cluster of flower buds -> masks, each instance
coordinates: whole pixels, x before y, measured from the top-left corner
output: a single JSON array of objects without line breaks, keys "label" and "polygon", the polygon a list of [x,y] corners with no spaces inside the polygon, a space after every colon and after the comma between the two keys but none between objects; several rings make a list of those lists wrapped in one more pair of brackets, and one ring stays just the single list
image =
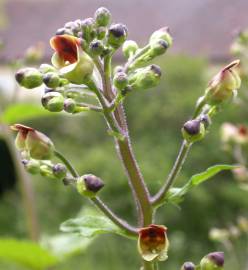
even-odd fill
[{"label": "cluster of flower buds", "polygon": [[27,171],[33,174],[40,174],[49,178],[56,179],[62,179],[67,175],[67,170],[64,165],[59,163],[55,164],[52,163],[51,160],[53,158],[55,149],[54,145],[50,139],[44,134],[30,127],[25,126],[20,124],[16,124],[11,127],[13,130],[18,132],[15,140],[15,144],[17,148],[21,153],[22,157],[22,162],[24,166]]},{"label": "cluster of flower buds", "polygon": [[168,253],[169,243],[167,236],[167,229],[165,226],[152,224],[147,227],[141,228],[139,231],[138,246],[138,250],[140,254],[145,261],[155,261],[153,260],[163,261],[167,259],[168,258],[167,251]]},{"label": "cluster of flower buds", "polygon": [[128,60],[125,66],[116,68],[112,78],[113,84],[117,91],[117,95],[115,101],[120,102],[125,95],[132,91],[151,88],[157,86],[160,81],[161,75],[161,71],[159,66],[148,62],[165,53],[168,48],[172,45],[172,38],[167,27],[162,28],[154,32],[151,36],[148,43],[144,48],[140,48],[136,42],[131,40],[127,40],[128,31],[126,26],[120,23],[111,24],[111,14],[106,8],[102,7],[97,9],[93,17],[82,20],[77,20],[68,22],[61,28],[56,31],[56,35],[50,39],[50,44],[54,52],[51,59],[51,64],[42,64],[38,69],[29,67],[20,69],[16,74],[16,79],[19,84],[24,87],[30,89],[45,85],[45,93],[42,98],[42,105],[48,110],[52,112],[59,112],[63,110],[69,113],[77,113],[87,109],[74,97],[68,95],[71,89],[77,85],[87,87],[91,91],[93,86],[100,86],[99,77],[99,62],[107,57],[111,58],[113,53],[121,46],[124,55]]},{"label": "cluster of flower buds", "polygon": [[202,258],[199,265],[197,267],[194,263],[190,262],[185,262],[182,266],[180,270],[223,270],[224,268],[224,253],[222,252],[212,252]]},{"label": "cluster of flower buds", "polygon": [[202,140],[205,136],[207,129],[209,126],[211,122],[211,121],[210,117],[206,114],[202,114],[204,115],[200,115],[198,118],[187,121],[183,126],[182,131],[183,138],[187,141],[188,144],[198,141]]}]

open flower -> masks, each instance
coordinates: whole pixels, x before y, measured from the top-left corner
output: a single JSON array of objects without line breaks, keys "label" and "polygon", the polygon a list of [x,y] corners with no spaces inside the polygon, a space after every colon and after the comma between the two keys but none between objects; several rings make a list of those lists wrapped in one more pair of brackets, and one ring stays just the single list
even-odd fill
[{"label": "open flower", "polygon": [[55,50],[55,52],[52,57],[51,61],[54,66],[60,70],[61,75],[67,79],[72,83],[77,84],[83,84],[92,73],[94,68],[94,64],[92,60],[89,55],[84,52],[81,47],[81,40],[73,36],[68,35],[64,35],[58,35],[51,38],[50,43],[51,47]]},{"label": "open flower", "polygon": [[216,75],[213,78],[209,83],[208,87],[206,90],[206,94],[207,102],[214,104],[217,104],[222,102],[228,99],[233,95],[233,91],[237,90],[240,88],[241,84],[241,80],[237,71],[237,67],[239,66],[240,60],[235,60],[225,67]]},{"label": "open flower", "polygon": [[147,227],[141,228],[139,231],[138,246],[138,250],[140,254],[145,261],[152,261],[155,259],[162,261],[167,259],[167,253],[169,245],[169,243],[166,232],[167,232],[167,228],[165,226],[152,224]]},{"label": "open flower", "polygon": [[54,146],[51,140],[44,134],[30,127],[25,126],[20,124],[16,124],[10,127],[13,129],[11,130],[18,131],[18,133],[15,142],[17,149],[28,152],[31,158],[41,160],[47,160],[51,158],[54,152]]}]

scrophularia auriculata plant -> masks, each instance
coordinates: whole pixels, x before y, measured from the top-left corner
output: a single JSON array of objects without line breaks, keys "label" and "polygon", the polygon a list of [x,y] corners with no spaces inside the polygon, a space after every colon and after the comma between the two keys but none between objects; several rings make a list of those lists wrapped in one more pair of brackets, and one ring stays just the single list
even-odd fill
[{"label": "scrophularia auriculata plant", "polygon": [[[61,227],[64,232],[80,232],[84,236],[84,226],[89,223],[98,233],[111,232],[136,240],[143,270],[149,270],[158,269],[160,261],[169,259],[169,243],[170,233],[173,229],[156,223],[155,212],[169,202],[179,203],[190,190],[222,170],[227,170],[235,168],[229,165],[216,165],[199,174],[192,176],[184,186],[175,188],[174,184],[190,149],[194,143],[203,140],[209,130],[214,116],[224,104],[230,102],[235,95],[241,83],[238,71],[239,60],[233,61],[218,72],[208,84],[202,97],[198,99],[192,116],[182,127],[182,144],[175,162],[168,176],[156,194],[151,194],[148,188],[135,158],[129,134],[128,124],[125,115],[125,100],[131,97],[133,92],[152,91],[160,82],[162,72],[159,66],[154,64],[153,60],[159,57],[164,57],[167,51],[174,43],[168,27],[164,27],[152,33],[146,46],[140,47],[134,40],[127,40],[128,30],[124,24],[120,23],[111,24],[111,13],[105,8],[101,7],[95,12],[94,17],[66,23],[62,28],[58,29],[55,36],[50,39],[50,44],[54,52],[51,59],[51,64],[43,64],[37,69],[29,67],[19,70],[16,74],[16,80],[22,86],[28,89],[32,89],[44,85],[44,93],[41,99],[42,106],[50,112],[64,112],[72,114],[78,114],[86,111],[101,114],[106,123],[108,133],[113,137],[117,152],[126,174],[137,208],[137,219],[133,226],[116,214],[100,199],[99,194],[104,185],[104,181],[99,177],[92,174],[80,175],[64,155],[60,153],[53,142],[46,136],[40,132],[21,124],[16,124],[11,127],[17,132],[16,146],[20,150],[23,164],[29,172],[39,174],[54,179],[61,180],[66,185],[73,185],[81,195],[89,198],[101,212],[103,216],[88,217],[84,216],[81,223],[71,220],[64,222]],[[222,270],[224,263],[224,255],[221,251],[205,255],[199,263],[186,262],[182,265],[181,270]],[[112,69],[112,57],[121,46],[126,62],[122,65]],[[99,104],[85,103],[85,96],[94,96]],[[55,163],[55,159],[59,159],[61,163]]]}]

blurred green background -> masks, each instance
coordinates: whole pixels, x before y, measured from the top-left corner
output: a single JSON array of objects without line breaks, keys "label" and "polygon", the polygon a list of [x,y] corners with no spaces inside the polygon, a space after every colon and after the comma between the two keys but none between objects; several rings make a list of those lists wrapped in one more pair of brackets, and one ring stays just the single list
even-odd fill
[{"label": "blurred green background", "polygon": [[[175,53],[163,57],[157,63],[162,67],[163,77],[159,87],[142,92],[134,93],[125,100],[126,111],[134,149],[141,169],[148,184],[153,193],[159,189],[175,160],[182,139],[180,130],[184,122],[190,118],[197,98],[202,94],[208,81],[222,64],[210,62],[206,57]],[[18,122],[35,128],[46,134],[55,142],[57,149],[68,157],[81,174],[92,173],[104,179],[106,185],[100,195],[113,210],[134,224],[135,208],[123,169],[116,155],[112,137],[107,135],[104,120],[96,113],[86,113],[79,116],[72,116],[64,114],[44,114],[39,111],[35,117],[25,116],[29,107],[16,109],[18,103],[39,104],[40,91],[28,99],[24,98],[26,89],[17,90],[17,98],[9,97],[8,87],[12,87],[15,67],[7,61],[1,66],[0,105],[2,117],[1,131],[5,130],[3,125]],[[165,224],[168,228],[168,233],[171,244],[168,261],[161,263],[161,269],[180,269],[180,265],[187,260],[198,262],[205,254],[224,247],[215,245],[207,236],[211,227],[224,227],[236,222],[237,217],[247,215],[248,205],[247,191],[241,190],[229,172],[223,172],[191,192],[180,206],[170,205],[161,208],[157,214],[158,223]],[[64,221],[75,216],[85,208],[89,207],[90,203],[79,195],[73,188],[64,186],[59,182],[54,181],[37,176],[30,176],[35,195],[33,205],[37,211],[38,226],[42,242],[59,233],[59,225]],[[140,264],[135,242],[113,235],[98,236],[92,243],[85,242],[85,247],[74,255],[63,259],[49,270],[85,269],[106,270],[138,269]],[[221,149],[219,130],[221,123],[228,122],[247,124],[248,107],[239,100],[226,106],[214,119],[209,133],[203,141],[195,144],[177,181],[178,186],[186,182],[193,174],[201,172],[211,165],[224,163],[231,164],[235,161]],[[0,237],[6,238],[28,239],[26,219],[22,196],[17,181],[12,160],[6,142],[11,138],[4,131],[0,143],[1,184],[0,203]],[[226,253],[226,270],[245,270],[245,261],[247,257],[247,239],[242,239],[237,242],[236,254]],[[11,270],[31,269],[13,261],[1,258],[1,240],[0,243],[0,269]],[[239,95],[244,96],[247,89],[245,81]]]}]

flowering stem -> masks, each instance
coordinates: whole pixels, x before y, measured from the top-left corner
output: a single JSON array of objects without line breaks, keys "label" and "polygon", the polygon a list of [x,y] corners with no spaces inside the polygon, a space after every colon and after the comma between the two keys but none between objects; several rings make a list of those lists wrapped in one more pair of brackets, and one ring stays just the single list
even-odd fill
[{"label": "flowering stem", "polygon": [[191,146],[191,144],[189,144],[184,140],[182,144],[178,155],[174,165],[166,181],[160,191],[152,198],[152,203],[154,207],[159,206],[164,199],[166,195],[166,194],[170,188],[174,183],[174,182],[182,167],[184,163],[188,153]]},{"label": "flowering stem", "polygon": [[[121,219],[116,215],[112,212],[112,210],[107,207],[102,201],[101,199],[96,196],[97,197],[93,198],[90,199],[99,210],[103,213],[115,224],[125,232],[128,236],[133,237],[137,237],[137,229],[128,224],[127,222]],[[73,177],[79,177],[79,175],[72,165],[60,152],[56,151],[55,152],[55,156],[61,160],[70,172],[71,173]]]},{"label": "flowering stem", "polygon": [[136,54],[132,57],[131,57],[127,63],[124,68],[124,72],[127,72],[130,67],[134,64],[136,60],[150,49],[150,45],[149,44],[144,47]]},{"label": "flowering stem", "polygon": [[70,172],[71,173],[73,177],[79,177],[79,175],[76,170],[72,165],[61,153],[56,150],[55,153],[54,151],[56,157],[61,160]]},{"label": "flowering stem", "polygon": [[[115,113],[110,113],[109,109],[104,100],[99,90],[95,89],[95,92],[103,109],[103,112],[106,120],[111,129],[115,132],[121,132],[122,136],[120,139],[117,135],[116,138],[116,144],[118,153],[126,171],[133,194],[139,210],[139,225],[144,226],[148,225],[152,223],[152,209],[149,196],[149,192],[146,185],[133,153],[129,136],[128,135],[128,131],[127,124],[125,120],[125,116],[124,111],[122,106],[118,106]],[[113,95],[111,84],[111,80],[110,76],[111,74],[109,70],[111,67],[110,65],[111,61],[105,58],[108,63],[105,62],[104,68],[104,72],[99,71],[104,78],[102,78],[103,82],[103,87],[108,88],[110,87],[111,89],[103,89],[103,93],[107,94],[106,98],[111,102],[113,98],[112,95]]]}]

